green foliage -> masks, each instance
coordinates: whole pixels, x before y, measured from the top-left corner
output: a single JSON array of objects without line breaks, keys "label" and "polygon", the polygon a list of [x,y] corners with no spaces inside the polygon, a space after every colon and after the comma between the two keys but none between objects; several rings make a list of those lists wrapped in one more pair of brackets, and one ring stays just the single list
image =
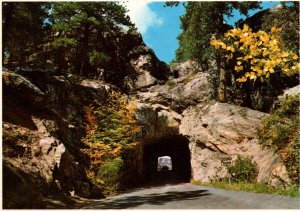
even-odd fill
[{"label": "green foliage", "polygon": [[[224,17],[226,16],[231,17],[233,9],[238,9],[243,14],[247,15],[248,10],[253,9],[259,8],[259,2],[187,2],[185,6],[186,13],[180,18],[181,22],[181,28],[183,31],[178,37],[179,43],[179,47],[176,52],[176,60],[180,62],[190,59],[198,61],[201,64],[205,63],[208,59],[212,59],[214,56],[213,49],[209,43],[211,38],[213,34],[218,33],[223,33],[231,27],[225,23]],[[172,3],[170,4],[165,4],[168,6],[172,6],[178,3]]]},{"label": "green foliage", "polygon": [[276,110],[262,121],[260,128],[258,130],[260,143],[264,146],[273,148],[277,152],[278,152],[287,168],[290,177],[294,183],[298,184],[299,180],[299,96],[290,96],[282,102]]},{"label": "green foliage", "polygon": [[[85,127],[87,132],[86,137],[82,140],[86,147],[82,151],[86,156],[88,160],[88,165],[87,174],[88,176],[94,184],[100,186],[106,194],[111,194],[116,191],[121,187],[121,174],[120,172],[123,166],[123,162],[121,158],[127,151],[136,147],[138,142],[135,139],[136,134],[140,131],[140,126],[135,118],[136,108],[135,104],[131,103],[127,103],[127,100],[121,93],[112,91],[103,101],[97,101],[92,105],[86,108],[86,119],[87,123]],[[112,175],[108,178],[105,178],[109,175]]]},{"label": "green foliage", "polygon": [[[61,68],[66,69],[77,70],[82,75],[87,75],[89,71],[94,73],[97,68],[104,68],[108,63],[113,55],[111,50],[117,47],[111,42],[120,31],[118,25],[132,26],[128,16],[125,15],[126,11],[124,7],[114,2],[55,2],[53,6],[52,14],[54,22],[53,26],[53,30],[56,35],[53,42],[54,50],[57,50],[54,58],[61,66]],[[66,46],[66,43],[69,44],[68,40],[76,40],[70,45]],[[61,38],[63,42],[59,41]]]},{"label": "green foliage", "polygon": [[58,38],[52,42],[50,46],[54,49],[57,50],[64,48],[68,48],[73,47],[76,45],[76,40],[71,38],[61,37],[62,38]]},{"label": "green foliage", "polygon": [[270,31],[273,26],[281,27],[282,31],[281,35],[283,39],[286,48],[291,51],[298,53],[299,49],[299,2],[289,2],[287,5],[284,1],[283,4],[282,2],[283,8],[279,9],[278,10],[265,15],[263,18],[262,30],[266,31]]},{"label": "green foliage", "polygon": [[259,193],[263,193],[281,195],[298,198],[299,196],[299,186],[295,185],[287,188],[280,188],[267,185],[263,183],[259,183],[253,182],[255,183],[241,182],[229,184],[228,182],[224,181],[203,182],[197,181],[192,181],[193,184],[199,185],[203,185],[216,187],[229,190],[245,191],[250,192]]},{"label": "green foliage", "polygon": [[117,193],[117,192],[121,187],[122,173],[123,169],[122,169],[124,164],[123,160],[120,156],[115,158],[106,160],[100,167],[97,173],[96,178],[97,183],[101,185],[104,190],[104,194],[107,195],[111,195]]},{"label": "green foliage", "polygon": [[110,57],[106,54],[102,52],[98,52],[95,50],[90,53],[89,54],[89,62],[93,65],[102,66],[100,65],[104,66],[102,65],[106,63],[110,60]]},{"label": "green foliage", "polygon": [[256,163],[252,163],[251,159],[249,158],[243,158],[239,156],[237,160],[235,162],[233,166],[228,167],[228,170],[231,176],[231,180],[234,182],[253,182],[255,181],[258,174],[257,166]]},{"label": "green foliage", "polygon": [[47,30],[48,25],[43,22],[48,17],[48,13],[50,5],[49,3],[37,2],[3,2],[2,5],[3,17],[2,21],[3,31],[3,41],[2,58],[10,63],[15,62],[22,64],[27,62],[30,54],[35,53],[39,50],[39,46],[43,43]]},{"label": "green foliage", "polygon": [[2,53],[4,64],[33,65],[44,66],[53,65],[63,72],[68,71],[86,76],[98,76],[100,69],[104,69],[104,75],[105,79],[118,79],[124,77],[124,57],[119,56],[128,54],[128,47],[133,45],[140,40],[138,36],[134,36],[130,33],[126,34],[122,32],[122,28],[128,28],[133,31],[133,25],[126,13],[126,9],[117,2],[54,2],[50,3],[34,2],[6,2],[2,4],[3,14],[3,49]]}]

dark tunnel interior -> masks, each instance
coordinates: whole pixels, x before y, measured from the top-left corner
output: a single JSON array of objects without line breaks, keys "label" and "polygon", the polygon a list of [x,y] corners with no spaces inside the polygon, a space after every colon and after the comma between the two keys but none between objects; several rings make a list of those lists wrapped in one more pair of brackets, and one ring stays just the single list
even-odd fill
[{"label": "dark tunnel interior", "polygon": [[[183,136],[174,136],[161,139],[154,143],[150,144],[144,146],[144,155],[143,159],[144,163],[144,176],[145,180],[144,185],[149,186],[157,186],[167,184],[173,184],[185,182],[189,182],[191,177],[190,151],[188,146],[189,142],[188,139]],[[170,156],[172,160],[172,171],[157,171],[158,157],[162,156]]]}]

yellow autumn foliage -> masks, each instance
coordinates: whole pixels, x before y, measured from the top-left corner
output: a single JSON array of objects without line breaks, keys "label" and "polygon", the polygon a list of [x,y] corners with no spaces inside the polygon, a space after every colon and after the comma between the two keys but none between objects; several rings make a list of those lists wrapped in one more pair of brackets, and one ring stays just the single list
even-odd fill
[{"label": "yellow autumn foliage", "polygon": [[[119,92],[112,91],[107,97],[101,101],[95,101],[95,103],[85,108],[86,126],[85,124],[86,135],[82,140],[85,146],[81,151],[86,155],[88,162],[87,176],[94,184],[102,186],[104,185],[100,182],[104,179],[100,177],[98,172],[105,163],[113,162],[116,159],[122,159],[122,155],[126,150],[138,147],[139,143],[135,137],[140,131],[141,127],[135,117],[137,110],[135,103],[128,102],[127,98]],[[115,169],[107,169],[111,171]]]},{"label": "yellow autumn foliage", "polygon": [[228,62],[235,64],[234,71],[238,72],[242,75],[236,80],[241,83],[245,82],[249,79],[254,81],[259,78],[263,81],[275,72],[282,72],[289,76],[298,73],[299,68],[298,55],[292,52],[286,51],[284,49],[284,44],[280,34],[282,28],[272,27],[270,33],[260,30],[254,34],[249,26],[245,24],[242,29],[239,28],[230,30],[224,34],[224,39],[214,39],[209,43],[214,47],[223,51]]}]

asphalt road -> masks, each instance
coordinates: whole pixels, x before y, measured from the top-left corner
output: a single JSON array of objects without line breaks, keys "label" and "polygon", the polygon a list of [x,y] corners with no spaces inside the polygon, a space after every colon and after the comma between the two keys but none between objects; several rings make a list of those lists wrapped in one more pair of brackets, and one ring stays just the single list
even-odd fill
[{"label": "asphalt road", "polygon": [[269,209],[300,209],[299,199],[276,195],[252,193],[240,191],[231,191],[210,187],[193,185],[185,182],[184,184],[170,185],[135,190],[115,196],[100,200],[94,200],[82,209],[211,209]]}]

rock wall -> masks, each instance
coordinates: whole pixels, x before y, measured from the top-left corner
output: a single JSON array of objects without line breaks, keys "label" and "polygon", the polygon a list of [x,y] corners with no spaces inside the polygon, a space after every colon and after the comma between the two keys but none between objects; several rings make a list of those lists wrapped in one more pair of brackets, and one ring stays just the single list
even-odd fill
[{"label": "rock wall", "polygon": [[169,107],[159,104],[155,104],[143,103],[136,101],[137,107],[137,112],[136,117],[142,127],[140,132],[135,138],[139,141],[139,145],[133,150],[127,153],[125,157],[125,161],[124,182],[130,186],[135,185],[139,185],[144,182],[145,170],[144,157],[144,148],[146,145],[155,143],[161,141],[162,138],[170,137],[174,135],[178,135],[179,131],[178,129],[181,119],[181,115],[175,112],[170,110]]},{"label": "rock wall", "polygon": [[[218,103],[212,100],[215,91],[212,85],[209,71],[205,71],[194,62],[189,61],[171,66],[171,78],[164,84],[151,86],[145,90],[139,91],[136,96],[140,103],[138,118],[144,126],[143,131],[145,139],[148,144],[154,141],[159,141],[161,137],[166,137],[174,135],[183,135],[189,139],[190,145],[192,172],[192,180],[209,181],[223,178],[228,176],[228,171],[226,166],[222,165],[222,160],[226,158],[232,158],[234,163],[238,156],[249,157],[258,164],[258,174],[257,181],[267,183],[276,186],[283,184],[291,184],[286,169],[279,156],[269,149],[263,149],[259,143],[256,128],[260,125],[261,119],[268,115],[268,114],[247,108],[225,103]],[[174,124],[170,124],[173,120]]]},{"label": "rock wall", "polygon": [[[44,208],[43,197],[49,194],[63,193],[67,195],[78,195],[84,197],[103,197],[100,190],[94,187],[87,178],[85,171],[87,161],[80,151],[83,146],[81,139],[85,134],[85,107],[90,105],[94,100],[106,98],[109,89],[120,89],[125,92],[134,92],[159,83],[167,79],[169,70],[168,66],[157,58],[152,50],[145,45],[140,34],[133,30],[123,30],[120,39],[114,41],[121,44],[115,53],[119,56],[114,65],[106,70],[101,70],[97,79],[85,78],[54,68],[22,67],[15,67],[3,68],[2,76],[3,86],[3,144],[4,152],[3,156],[4,180],[6,184],[4,192],[4,203],[6,208]],[[141,146],[125,156],[124,182],[129,185],[135,185],[140,182],[143,173],[141,168],[137,168],[143,155]],[[165,111],[160,111],[159,116],[160,125],[164,124]],[[23,200],[19,200],[23,195],[24,191],[33,193],[25,195]],[[114,85],[106,83],[104,79],[115,83]],[[121,68],[121,72],[115,71]],[[167,121],[173,121],[170,117]],[[16,186],[12,185],[17,181]],[[34,198],[38,199],[33,202]]]},{"label": "rock wall", "polygon": [[[213,101],[216,95],[216,90],[212,81],[216,82],[217,75],[212,76],[212,72],[216,73],[216,65],[211,63],[212,70],[206,70],[191,61],[175,64],[169,69],[167,65],[159,61],[151,49],[144,45],[141,37],[129,45],[124,66],[126,74],[122,84],[117,83],[121,89],[128,91],[138,108],[136,116],[143,127],[141,133],[135,138],[140,141],[139,147],[125,155],[124,181],[129,186],[137,185],[143,178],[144,173],[143,152],[143,147],[160,141],[169,137],[184,136],[190,140],[189,144],[191,155],[192,179],[206,181],[227,177],[227,168],[221,164],[224,157],[231,157],[234,161],[238,156],[249,157],[258,164],[259,172],[257,180],[263,182],[274,185],[286,184],[290,183],[286,170],[279,157],[272,150],[262,149],[258,142],[256,128],[267,114],[247,108]],[[108,90],[118,88],[101,80],[84,78],[71,74],[62,75],[55,70],[49,69],[17,68],[12,71],[6,70],[2,72],[3,96],[3,159],[4,199],[5,208],[44,208],[43,197],[49,194],[64,193],[69,195],[74,194],[86,197],[102,197],[101,191],[92,186],[85,175],[86,160],[79,150],[84,146],[80,139],[85,135],[84,124],[84,108],[89,105],[96,99],[106,98]]]},{"label": "rock wall", "polygon": [[125,87],[131,91],[139,90],[145,88],[152,86],[156,84],[161,80],[167,79],[168,69],[167,65],[159,61],[152,50],[148,47],[144,45],[140,45],[129,52],[130,58],[129,67],[130,65],[130,74],[125,77],[124,83]]},{"label": "rock wall", "polygon": [[178,113],[182,113],[188,106],[196,104],[202,102],[207,102],[212,99],[214,90],[210,81],[210,75],[207,71],[203,71],[196,63],[191,61],[188,61],[183,63],[175,64],[171,67],[169,80],[162,84],[152,86],[145,90],[137,92],[137,98],[142,102],[153,104],[161,104],[170,108]]},{"label": "rock wall", "polygon": [[4,199],[5,208],[39,208],[46,206],[43,202],[43,197],[50,194],[64,193],[68,195],[75,194],[84,197],[96,196],[101,197],[101,193],[96,189],[92,185],[87,178],[85,172],[86,161],[80,152],[83,145],[81,139],[84,135],[84,107],[89,105],[95,99],[104,97],[109,86],[94,80],[77,80],[73,81],[64,76],[56,76],[51,73],[35,72],[22,72],[22,76],[18,73],[5,70],[2,73],[3,95],[3,178],[5,182],[4,194]]},{"label": "rock wall", "polygon": [[130,92],[134,92],[138,90],[142,90],[153,85],[158,84],[167,79],[169,72],[168,66],[157,58],[152,49],[145,45],[143,41],[142,36],[134,30],[130,30],[126,31],[123,31],[123,38],[119,44],[120,45],[124,45],[124,43],[127,43],[126,51],[119,52],[120,56],[124,62],[123,64],[118,64],[122,66],[120,71],[126,73],[124,77],[122,86],[126,91]]},{"label": "rock wall", "polygon": [[167,107],[159,104],[155,104],[137,103],[137,114],[136,116],[142,126],[142,130],[138,137],[141,140],[142,144],[149,143],[158,140],[163,137],[173,136],[174,135],[178,135],[179,131],[178,130],[181,119],[181,115],[171,110]]},{"label": "rock wall", "polygon": [[258,142],[256,129],[260,124],[261,119],[268,114],[246,108],[224,103],[211,102],[208,104],[200,104],[190,107],[184,111],[182,121],[179,129],[181,134],[185,135],[190,141],[192,173],[193,180],[208,181],[226,177],[227,175],[227,167],[222,164],[222,160],[226,157],[231,157],[234,163],[238,156],[249,157],[258,164],[258,174],[257,181],[267,183],[276,186],[282,182],[290,185],[290,181],[285,167],[281,161],[279,156],[269,149],[263,149]]}]

